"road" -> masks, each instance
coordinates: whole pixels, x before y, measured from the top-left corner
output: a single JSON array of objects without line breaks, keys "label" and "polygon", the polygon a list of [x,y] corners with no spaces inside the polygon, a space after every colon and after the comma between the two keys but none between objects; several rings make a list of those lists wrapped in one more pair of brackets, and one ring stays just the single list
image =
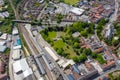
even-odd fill
[{"label": "road", "polygon": [[[12,58],[13,48],[13,44],[11,42],[11,49],[9,59],[9,72],[10,80],[14,80],[13,70],[12,65],[13,61],[12,63]],[[16,19],[19,19],[19,17],[18,17],[14,7],[11,0],[9,0],[11,6],[15,14]]]},{"label": "road", "polygon": [[115,10],[113,15],[109,18],[111,23],[114,23],[112,22],[116,21],[117,17],[117,15],[119,7],[118,0],[114,0],[115,2]]},{"label": "road", "polygon": [[12,58],[13,48],[13,43],[11,41],[11,49],[9,57],[9,72],[10,80],[14,80],[13,68],[12,67],[13,62]]}]

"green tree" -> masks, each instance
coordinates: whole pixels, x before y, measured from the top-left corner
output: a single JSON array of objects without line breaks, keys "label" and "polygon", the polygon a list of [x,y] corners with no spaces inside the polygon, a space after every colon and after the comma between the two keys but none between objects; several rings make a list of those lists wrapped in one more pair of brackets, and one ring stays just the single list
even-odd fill
[{"label": "green tree", "polygon": [[73,61],[77,63],[79,62],[79,58],[80,57],[76,56],[74,58],[73,56]]},{"label": "green tree", "polygon": [[78,48],[79,47],[79,43],[77,42],[75,42],[73,46],[76,48]]},{"label": "green tree", "polygon": [[89,36],[86,34],[88,34],[86,30],[82,31],[81,30],[80,34],[85,37]]}]

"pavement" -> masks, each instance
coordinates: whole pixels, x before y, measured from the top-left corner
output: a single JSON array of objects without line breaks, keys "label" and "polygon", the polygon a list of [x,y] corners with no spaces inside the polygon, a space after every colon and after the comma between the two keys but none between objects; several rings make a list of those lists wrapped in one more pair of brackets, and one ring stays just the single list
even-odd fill
[{"label": "pavement", "polygon": [[13,62],[12,58],[13,48],[13,44],[11,42],[11,49],[9,57],[9,72],[10,80],[14,80],[13,67],[12,69],[13,65],[12,67]]}]

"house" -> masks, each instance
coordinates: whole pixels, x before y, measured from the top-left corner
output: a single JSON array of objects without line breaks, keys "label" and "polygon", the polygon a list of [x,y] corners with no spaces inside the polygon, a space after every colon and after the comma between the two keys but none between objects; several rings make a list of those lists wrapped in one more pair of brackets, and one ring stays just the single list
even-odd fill
[{"label": "house", "polygon": [[113,67],[115,67],[115,61],[113,60],[107,60],[107,62],[106,63],[102,65],[102,67],[104,71],[108,70]]},{"label": "house", "polygon": [[9,34],[5,33],[0,36],[0,40],[6,40],[8,36],[8,35]]}]

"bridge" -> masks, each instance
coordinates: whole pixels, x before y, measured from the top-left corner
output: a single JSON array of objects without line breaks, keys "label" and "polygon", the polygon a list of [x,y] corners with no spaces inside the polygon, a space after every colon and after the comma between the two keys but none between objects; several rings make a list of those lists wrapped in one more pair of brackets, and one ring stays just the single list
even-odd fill
[{"label": "bridge", "polygon": [[13,22],[22,23],[31,23],[33,21],[21,20],[12,20]]}]

